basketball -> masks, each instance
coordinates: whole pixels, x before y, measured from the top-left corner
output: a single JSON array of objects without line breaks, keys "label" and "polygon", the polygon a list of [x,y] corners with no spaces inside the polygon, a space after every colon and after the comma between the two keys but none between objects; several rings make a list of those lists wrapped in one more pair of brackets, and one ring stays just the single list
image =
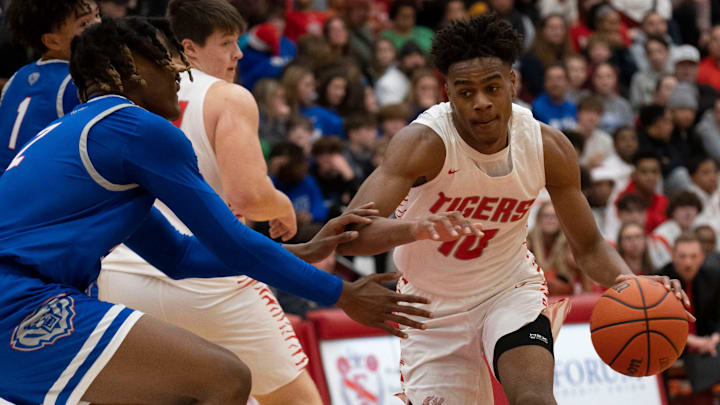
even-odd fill
[{"label": "basketball", "polygon": [[685,309],[681,301],[661,284],[643,277],[639,277],[619,283],[610,288],[600,297],[591,314],[590,324],[592,343],[600,358],[613,369],[622,374],[635,377],[654,375],[670,367],[683,351],[688,337],[688,322]]}]

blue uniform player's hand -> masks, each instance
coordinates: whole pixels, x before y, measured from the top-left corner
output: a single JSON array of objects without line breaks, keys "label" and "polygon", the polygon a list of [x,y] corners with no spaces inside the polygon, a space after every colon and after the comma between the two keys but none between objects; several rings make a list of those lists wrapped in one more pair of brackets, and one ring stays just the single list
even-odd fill
[{"label": "blue uniform player's hand", "polygon": [[338,245],[349,242],[357,238],[360,234],[356,231],[346,231],[347,225],[364,225],[372,222],[371,217],[379,215],[379,211],[374,208],[374,203],[370,202],[355,209],[346,211],[342,215],[332,219],[322,227],[322,228],[309,242],[295,245],[286,245],[285,247],[298,257],[310,263],[317,263],[333,254]]}]

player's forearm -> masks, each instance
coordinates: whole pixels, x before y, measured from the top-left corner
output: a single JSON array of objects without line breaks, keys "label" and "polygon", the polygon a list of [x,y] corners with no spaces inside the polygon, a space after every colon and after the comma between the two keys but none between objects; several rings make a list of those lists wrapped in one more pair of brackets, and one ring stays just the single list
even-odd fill
[{"label": "player's forearm", "polygon": [[355,255],[359,256],[372,255],[383,253],[397,246],[409,243],[416,241],[413,231],[416,223],[409,221],[401,221],[396,219],[380,218],[374,217],[372,223],[356,230],[359,232],[359,237],[351,242],[346,243],[338,246],[337,250],[340,254],[347,255]]},{"label": "player's forearm", "polygon": [[229,203],[233,211],[236,215],[240,215],[253,221],[266,221],[277,218],[284,217],[291,215],[293,211],[292,203],[286,195],[273,187],[272,183],[268,178],[267,183],[257,189],[240,193],[234,197],[228,196]]},{"label": "player's forearm", "polygon": [[609,287],[615,284],[615,279],[622,274],[632,274],[628,266],[613,247],[609,243],[604,240],[600,239],[589,248],[584,251],[578,252],[574,251],[575,258],[580,267],[590,278],[604,286]]}]

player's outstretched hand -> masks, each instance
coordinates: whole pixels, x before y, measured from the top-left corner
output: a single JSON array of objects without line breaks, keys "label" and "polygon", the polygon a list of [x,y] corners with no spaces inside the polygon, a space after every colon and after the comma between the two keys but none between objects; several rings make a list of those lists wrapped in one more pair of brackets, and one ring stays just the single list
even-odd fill
[{"label": "player's outstretched hand", "polygon": [[326,258],[333,253],[339,244],[346,243],[356,239],[360,234],[356,231],[346,231],[346,227],[351,224],[364,225],[371,223],[373,219],[370,217],[379,215],[379,211],[375,208],[374,202],[369,202],[355,209],[345,211],[343,214],[328,221],[309,242],[303,244],[302,253],[299,257],[304,260],[310,263],[316,263]]},{"label": "player's outstretched hand", "polygon": [[[673,292],[677,299],[681,300],[686,309],[691,309],[691,304],[689,298],[683,290],[680,281],[676,279],[672,279],[667,276],[660,276],[646,275],[640,276],[626,274],[618,276],[615,280],[616,284],[623,281],[626,281],[634,277],[646,277],[663,285],[669,291]],[[690,313],[686,311],[689,321],[695,322],[696,318]]]},{"label": "player's outstretched hand", "polygon": [[410,319],[399,314],[405,314],[429,318],[433,316],[429,311],[407,305],[401,305],[400,302],[411,303],[419,303],[430,304],[429,300],[419,296],[399,294],[392,291],[381,285],[381,283],[395,280],[401,276],[397,272],[387,274],[377,274],[366,276],[352,283],[344,282],[340,298],[336,304],[352,319],[367,326],[378,328],[398,337],[404,338],[408,336],[388,322],[392,322],[419,329],[425,329],[424,324]]},{"label": "player's outstretched hand", "polygon": [[415,223],[412,233],[416,240],[425,240],[427,239],[439,241],[450,241],[458,239],[461,237],[473,235],[479,237],[483,237],[482,226],[480,223],[473,223],[461,215],[461,212],[444,212],[446,213],[434,214],[424,218]]}]

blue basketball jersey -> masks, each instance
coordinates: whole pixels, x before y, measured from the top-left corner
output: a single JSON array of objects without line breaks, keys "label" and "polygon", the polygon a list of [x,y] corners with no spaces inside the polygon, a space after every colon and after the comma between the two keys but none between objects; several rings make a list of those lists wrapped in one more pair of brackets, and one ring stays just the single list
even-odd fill
[{"label": "blue basketball jersey", "polygon": [[5,169],[20,148],[31,138],[53,121],[63,116],[80,103],[78,96],[77,88],[72,80],[68,70],[68,62],[60,60],[40,60],[23,67],[14,74],[4,88],[0,102],[0,168]]},{"label": "blue basketball jersey", "polygon": [[[101,258],[117,245],[124,242],[156,267],[175,278],[198,277],[217,277],[244,274],[293,293],[327,304],[333,304],[338,298],[343,285],[339,279],[315,268],[292,255],[278,244],[255,232],[238,221],[221,198],[207,184],[198,170],[196,157],[188,138],[167,120],[137,106],[124,97],[109,95],[92,99],[41,131],[21,149],[0,178],[0,272],[10,271],[83,290],[98,277]],[[185,223],[195,236],[185,236],[177,232],[152,205],[156,198],[160,199]]]}]

